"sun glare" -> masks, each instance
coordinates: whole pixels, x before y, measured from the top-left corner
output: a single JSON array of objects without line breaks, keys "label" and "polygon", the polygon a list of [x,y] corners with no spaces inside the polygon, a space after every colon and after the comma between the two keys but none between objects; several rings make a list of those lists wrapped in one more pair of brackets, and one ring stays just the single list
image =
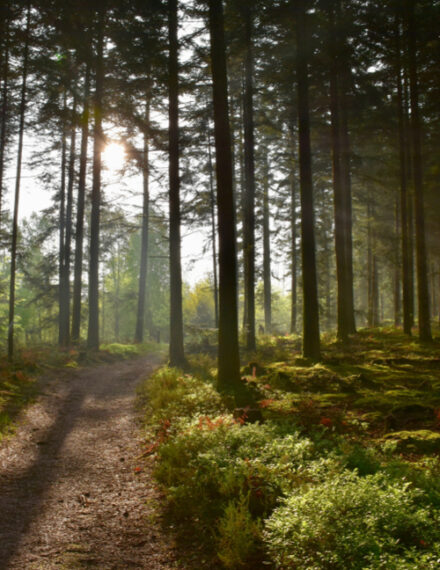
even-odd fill
[{"label": "sun glare", "polygon": [[112,142],[106,145],[102,153],[102,158],[105,165],[107,169],[115,171],[122,169],[125,162],[125,151],[124,146],[116,142]]}]

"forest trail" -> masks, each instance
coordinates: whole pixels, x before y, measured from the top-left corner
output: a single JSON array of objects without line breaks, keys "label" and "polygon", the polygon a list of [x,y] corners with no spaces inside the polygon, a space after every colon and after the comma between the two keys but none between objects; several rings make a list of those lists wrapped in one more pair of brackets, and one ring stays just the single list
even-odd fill
[{"label": "forest trail", "polygon": [[172,546],[163,535],[155,509],[157,493],[148,472],[138,472],[136,458],[141,454],[141,442],[134,405],[136,383],[159,363],[157,358],[150,356],[91,368],[63,371],[46,381],[41,398],[24,412],[16,433],[12,438],[4,440],[0,446],[0,569],[40,570],[96,568],[100,570],[133,568],[154,570],[176,568]]}]

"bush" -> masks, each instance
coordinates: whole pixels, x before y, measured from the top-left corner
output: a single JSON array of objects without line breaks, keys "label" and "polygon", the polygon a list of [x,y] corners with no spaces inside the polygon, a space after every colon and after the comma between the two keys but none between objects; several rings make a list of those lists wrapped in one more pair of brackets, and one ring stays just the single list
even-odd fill
[{"label": "bush", "polygon": [[253,519],[249,511],[247,497],[241,497],[240,499],[230,502],[227,506],[218,526],[219,529],[218,556],[225,568],[236,569],[245,566],[256,550],[260,532],[260,524]]},{"label": "bush", "polygon": [[[296,478],[302,478],[301,470],[305,460],[311,457],[314,445],[308,440],[302,439],[296,434],[285,436],[279,434],[276,427],[270,425],[248,424],[242,425],[230,416],[221,416],[213,419],[200,416],[198,420],[159,446],[155,476],[164,487],[174,516],[179,519],[191,519],[218,538],[218,551],[225,563],[232,564],[232,560],[243,561],[254,551],[259,540],[256,530],[259,518],[266,516],[272,511],[285,486],[296,484]],[[232,542],[233,527],[239,526],[239,520],[244,526],[241,532],[244,543],[240,543],[238,530]]]},{"label": "bush", "polygon": [[282,506],[278,507],[266,522],[264,539],[277,568],[291,568],[308,570],[339,569],[390,568],[382,565],[387,558],[402,561],[424,555],[423,549],[440,539],[440,533],[432,523],[432,512],[417,504],[421,491],[409,489],[408,485],[391,481],[382,475],[371,475],[361,478],[355,473],[345,471],[332,479],[328,479],[300,494],[296,493],[287,498]]},{"label": "bush", "polygon": [[171,425],[173,430],[178,428],[179,420],[187,420],[200,415],[220,415],[223,410],[222,399],[211,383],[183,373],[179,369],[171,368],[162,368],[157,370],[141,389],[145,392],[145,399],[148,403],[148,409],[145,418],[146,423],[151,425],[160,424],[166,419]]}]

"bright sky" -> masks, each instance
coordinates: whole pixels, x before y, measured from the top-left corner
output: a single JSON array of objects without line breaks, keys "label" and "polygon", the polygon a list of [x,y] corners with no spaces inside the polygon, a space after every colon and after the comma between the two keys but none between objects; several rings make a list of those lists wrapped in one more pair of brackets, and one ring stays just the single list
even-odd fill
[{"label": "bright sky", "polygon": [[[142,180],[140,175],[130,177],[126,183],[119,173],[125,163],[125,154],[123,146],[111,141],[102,154],[104,168],[103,179],[103,192],[107,199],[119,203],[125,208],[140,211],[142,204]],[[19,219],[27,218],[34,212],[39,212],[52,205],[52,197],[53,191],[45,189],[37,179],[38,173],[29,169],[26,164],[34,147],[25,139],[25,143],[19,210]],[[199,231],[189,231],[184,230],[182,236],[182,265],[183,279],[192,285],[203,278],[212,271],[212,261],[209,253],[203,254],[203,245],[205,241],[205,235]],[[13,160],[6,177],[8,191],[5,201],[5,207],[12,212],[16,165]],[[154,197],[154,184],[151,192]]]}]

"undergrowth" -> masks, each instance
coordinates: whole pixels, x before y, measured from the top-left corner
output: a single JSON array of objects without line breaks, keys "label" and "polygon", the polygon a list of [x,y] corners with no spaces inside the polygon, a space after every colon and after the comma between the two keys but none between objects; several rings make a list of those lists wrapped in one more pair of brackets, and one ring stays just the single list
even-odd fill
[{"label": "undergrowth", "polygon": [[207,568],[220,566],[231,569],[264,567],[302,569],[371,569],[440,568],[440,463],[436,449],[440,415],[435,385],[439,363],[434,349],[408,342],[401,334],[388,331],[363,332],[352,339],[350,348],[330,340],[324,348],[324,361],[316,366],[300,358],[296,338],[264,339],[264,343],[241,372],[260,408],[260,421],[251,424],[244,408],[233,410],[215,389],[216,370],[211,356],[191,356],[192,374],[162,367],[140,388],[148,443],[143,454],[153,460],[155,477],[166,495],[168,512],[179,528],[200,538],[213,557]]}]

